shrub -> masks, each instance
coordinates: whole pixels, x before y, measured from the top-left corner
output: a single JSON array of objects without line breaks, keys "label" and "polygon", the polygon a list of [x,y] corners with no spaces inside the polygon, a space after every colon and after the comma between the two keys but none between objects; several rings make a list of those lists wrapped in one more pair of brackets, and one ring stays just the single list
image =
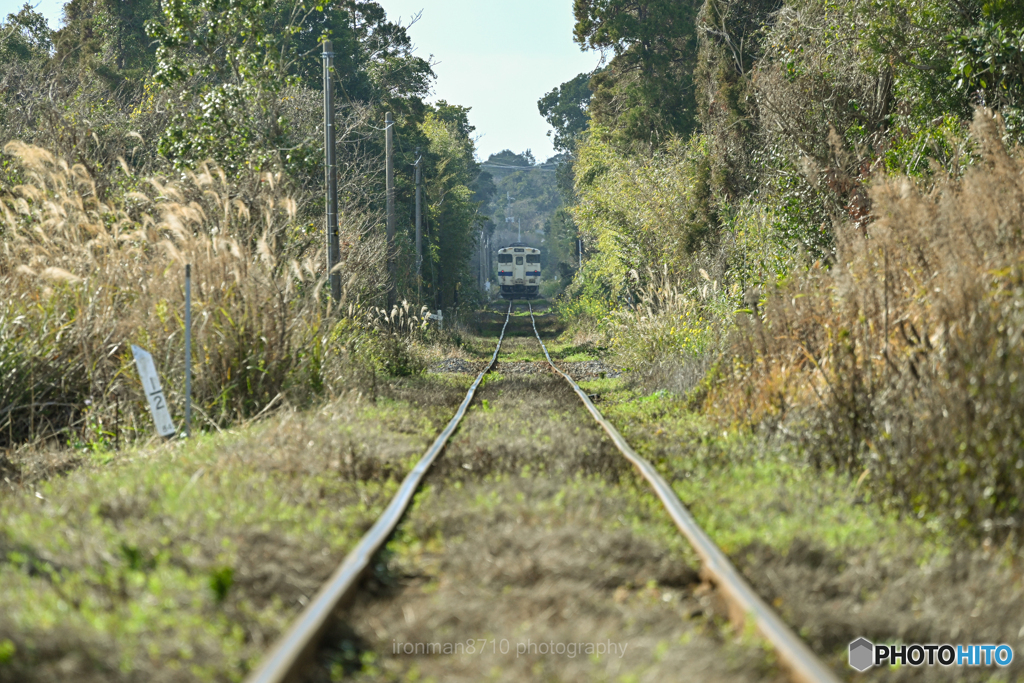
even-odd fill
[{"label": "shrub", "polygon": [[652,157],[628,157],[602,140],[596,131],[580,146],[575,167],[578,204],[571,209],[572,216],[594,254],[585,267],[584,278],[595,276],[612,288],[612,297],[618,297],[628,285],[629,272],[636,273],[643,285],[649,267],[665,263],[672,272],[696,281],[698,274],[691,261],[698,249],[716,244],[718,217],[711,193],[707,141],[700,135],[687,140],[674,140]]},{"label": "shrub", "polygon": [[794,274],[769,295],[764,311],[743,320],[737,340],[737,358],[712,395],[714,402],[744,420],[778,425],[800,437],[814,463],[864,475],[873,492],[910,510],[971,529],[1015,529],[1024,519],[1024,405],[1022,340],[1024,336],[1024,162],[1010,155],[1001,141],[1002,132],[990,112],[978,110],[971,132],[981,157],[959,180],[943,177],[927,188],[906,177],[881,178],[870,192],[877,217],[865,230],[845,229],[837,234],[837,263],[830,271],[818,266]]}]

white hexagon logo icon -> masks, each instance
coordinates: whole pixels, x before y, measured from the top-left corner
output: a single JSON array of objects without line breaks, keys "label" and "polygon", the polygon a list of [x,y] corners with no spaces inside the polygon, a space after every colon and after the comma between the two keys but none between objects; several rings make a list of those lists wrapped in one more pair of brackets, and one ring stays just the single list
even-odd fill
[{"label": "white hexagon logo icon", "polygon": [[873,644],[865,638],[861,637],[849,644],[849,665],[857,671],[862,672],[873,666]]}]

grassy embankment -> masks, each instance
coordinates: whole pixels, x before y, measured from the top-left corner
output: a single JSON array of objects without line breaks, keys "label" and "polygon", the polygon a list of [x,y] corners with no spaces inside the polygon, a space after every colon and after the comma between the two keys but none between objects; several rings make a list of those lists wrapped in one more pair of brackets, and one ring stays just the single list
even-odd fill
[{"label": "grassy embankment", "polygon": [[77,468],[60,476],[7,484],[0,505],[0,681],[103,680],[238,680],[301,607],[383,509],[411,462],[418,458],[454,409],[469,382],[463,376],[449,375],[380,383],[376,400],[352,394],[306,414],[287,411],[257,424],[184,442],[103,453],[81,459]]},{"label": "grassy embankment", "polygon": [[[0,284],[5,294],[0,307],[0,553],[0,680],[237,680],[369,524],[413,456],[419,455],[462,396],[464,379],[419,376],[430,342],[403,308],[387,318],[359,302],[373,293],[382,273],[377,238],[346,226],[346,302],[340,314],[324,297],[319,239],[306,229],[280,175],[262,174],[248,189],[228,180],[216,166],[206,165],[173,181],[125,174],[126,192],[104,195],[90,174],[38,148],[11,142],[19,184],[0,195]],[[206,432],[191,443],[153,445],[151,424],[129,346],[136,343],[153,352],[175,417],[181,412],[183,273],[186,262],[193,271],[194,430]]]},{"label": "grassy embankment", "polygon": [[[352,393],[310,413],[283,412],[259,423],[185,442],[82,456],[69,472],[29,467],[35,453],[21,450],[16,462],[37,477],[10,484],[0,508],[3,536],[0,680],[239,680],[383,508],[399,479],[449,417],[472,377],[431,374],[379,382],[375,395]],[[755,679],[772,666],[753,642],[720,645],[720,614],[710,596],[695,594],[694,561],[656,504],[614,454],[560,382],[522,370],[540,355],[527,327],[507,341],[512,373],[490,375],[467,423],[433,473],[412,514],[376,571],[377,584],[387,586],[396,577],[420,577],[426,585],[411,609],[466,619],[465,626],[445,633],[452,639],[485,631],[536,640],[629,642],[632,649],[625,660],[530,657],[506,663],[509,677],[543,671],[590,679],[673,670],[685,659],[696,660],[721,680]],[[388,675],[381,642],[327,652],[335,674],[360,665],[365,676]],[[451,593],[480,575],[477,550],[486,540],[505,567],[476,588],[470,605]],[[503,661],[475,658],[429,662],[476,679]],[[551,600],[567,600],[583,621],[552,614]],[[397,625],[396,637],[413,638],[423,624],[414,621]],[[577,357],[580,349],[554,347],[555,357]],[[507,524],[525,516],[525,526]]]},{"label": "grassy embankment", "polygon": [[[81,680],[226,680],[239,678],[371,522],[399,478],[449,416],[471,377],[431,374],[379,383],[376,397],[352,395],[310,414],[287,413],[240,432],[206,436],[189,444],[88,457],[67,475],[25,483],[0,503],[4,524],[3,585],[18,587],[5,593],[2,680],[55,680],[70,674]],[[541,356],[522,314],[513,323],[525,328],[508,340],[501,360],[514,372],[490,375],[468,421],[440,463],[377,572],[375,593],[352,613],[352,632],[336,639],[322,675],[360,668],[367,678],[454,670],[470,680],[501,671],[622,680],[698,665],[709,679],[770,675],[771,665],[743,633],[732,637],[717,618],[713,596],[701,593],[694,559],[642,484],[588,428],[589,421],[560,383],[526,375]],[[592,379],[583,385],[641,453],[658,464],[701,523],[812,646],[843,672],[845,643],[854,638],[1015,642],[1017,603],[1008,569],[962,549],[938,527],[879,508],[859,481],[807,464],[792,446],[769,443],[745,430],[721,429],[676,395],[645,392],[618,379]],[[426,639],[425,627],[450,639],[512,635],[509,641],[625,638],[635,647],[627,662],[488,658],[406,660],[386,656],[390,639]],[[567,337],[548,346],[557,362],[592,359],[597,349]],[[481,338],[467,334],[462,354],[481,359],[494,323],[484,319]],[[487,546],[493,572],[480,581],[479,548]],[[436,613],[460,625],[436,632]],[[356,622],[383,608],[369,632]],[[545,337],[560,331],[548,315],[541,324]],[[875,674],[900,680],[916,672],[906,669]]]},{"label": "grassy embankment", "polygon": [[[844,468],[809,462],[800,443],[784,434],[751,431],[747,425],[725,423],[708,402],[695,412],[693,397],[642,388],[649,379],[642,375],[618,379],[587,379],[581,384],[590,394],[599,396],[599,407],[641,453],[656,463],[700,522],[760,591],[841,675],[851,673],[846,664],[846,645],[858,636],[893,642],[1019,642],[1021,598],[1013,539],[1000,548],[988,541],[976,545],[936,517],[908,515],[865,482],[866,476],[850,476]],[[886,680],[921,679],[937,676],[989,681],[994,671],[944,673],[907,667],[873,672],[875,677]],[[583,348],[607,356],[591,344],[573,345],[579,334],[570,332],[548,346],[558,363]],[[531,360],[541,360],[539,349],[522,344],[514,350]],[[1012,678],[1020,668],[996,674]],[[647,496],[642,485],[630,495]],[[668,322],[652,320],[647,329]]]}]

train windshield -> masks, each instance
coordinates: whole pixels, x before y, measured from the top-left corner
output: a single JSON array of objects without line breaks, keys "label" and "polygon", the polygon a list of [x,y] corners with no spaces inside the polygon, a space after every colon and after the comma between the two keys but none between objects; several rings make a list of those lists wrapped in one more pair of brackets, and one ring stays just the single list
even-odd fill
[{"label": "train windshield", "polygon": [[527,263],[534,263],[539,264],[540,262],[540,256],[538,255],[527,255],[526,260]]},{"label": "train windshield", "polygon": [[498,263],[511,263],[513,259],[511,254],[498,254]]},{"label": "train windshield", "polygon": [[516,265],[522,265],[523,263],[523,257],[519,256],[517,256],[516,259]]}]

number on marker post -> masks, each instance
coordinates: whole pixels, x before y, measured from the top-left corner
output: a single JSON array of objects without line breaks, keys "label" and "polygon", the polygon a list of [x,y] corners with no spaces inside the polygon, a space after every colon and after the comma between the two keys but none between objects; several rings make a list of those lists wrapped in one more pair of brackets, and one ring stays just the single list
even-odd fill
[{"label": "number on marker post", "polygon": [[143,387],[147,389],[146,393],[150,409],[158,435],[166,437],[172,435],[177,431],[167,406],[153,358],[149,352],[133,344],[131,348]]}]

